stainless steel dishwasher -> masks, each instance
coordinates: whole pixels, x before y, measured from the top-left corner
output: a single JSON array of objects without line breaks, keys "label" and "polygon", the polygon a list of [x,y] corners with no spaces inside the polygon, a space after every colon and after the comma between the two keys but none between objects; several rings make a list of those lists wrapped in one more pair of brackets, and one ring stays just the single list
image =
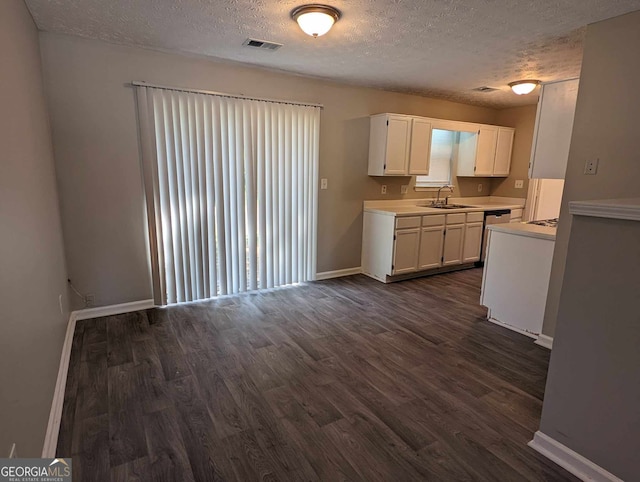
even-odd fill
[{"label": "stainless steel dishwasher", "polygon": [[495,224],[508,223],[510,222],[511,210],[509,209],[502,209],[500,210],[495,210],[485,211],[484,216],[484,226],[483,239],[482,243],[480,265],[484,264],[486,254],[488,233],[487,226]]}]

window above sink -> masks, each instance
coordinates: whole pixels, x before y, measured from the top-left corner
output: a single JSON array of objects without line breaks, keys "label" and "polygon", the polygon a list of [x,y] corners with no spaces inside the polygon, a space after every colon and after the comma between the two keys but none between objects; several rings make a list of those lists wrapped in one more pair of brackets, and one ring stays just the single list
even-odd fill
[{"label": "window above sink", "polygon": [[446,130],[434,128],[432,131],[432,136],[429,173],[428,175],[421,175],[416,177],[416,187],[421,187],[438,188],[452,184],[452,167],[456,137],[456,132],[450,130]]}]

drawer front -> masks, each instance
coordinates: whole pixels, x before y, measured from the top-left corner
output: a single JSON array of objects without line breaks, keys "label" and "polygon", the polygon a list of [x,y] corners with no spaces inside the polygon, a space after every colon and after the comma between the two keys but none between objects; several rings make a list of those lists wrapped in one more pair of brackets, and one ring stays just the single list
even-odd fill
[{"label": "drawer front", "polygon": [[484,212],[468,212],[466,216],[466,221],[467,223],[478,222],[483,222],[484,220]]},{"label": "drawer front", "polygon": [[411,216],[409,217],[400,217],[396,218],[396,229],[419,228],[421,224],[421,216]]},{"label": "drawer front", "polygon": [[445,224],[445,215],[428,215],[422,217],[422,225],[423,227],[432,226],[440,226]]},{"label": "drawer front", "polygon": [[512,209],[511,212],[511,219],[516,218],[522,218],[523,214],[523,209]]},{"label": "drawer front", "polygon": [[453,214],[447,214],[446,217],[446,223],[447,225],[454,224],[464,224],[466,219],[466,213],[455,213]]}]

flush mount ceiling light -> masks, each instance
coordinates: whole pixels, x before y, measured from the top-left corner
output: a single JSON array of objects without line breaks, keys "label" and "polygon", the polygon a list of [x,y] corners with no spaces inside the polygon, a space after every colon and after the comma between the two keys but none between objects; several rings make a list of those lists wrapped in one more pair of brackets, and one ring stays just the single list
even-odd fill
[{"label": "flush mount ceiling light", "polygon": [[339,11],[333,7],[325,5],[315,4],[299,6],[291,12],[291,16],[305,33],[311,36],[316,37],[326,34],[332,27],[335,22],[339,19],[341,15]]},{"label": "flush mount ceiling light", "polygon": [[525,95],[531,93],[541,81],[537,80],[519,80],[521,81],[516,81],[508,84],[511,88],[514,93],[518,95]]}]

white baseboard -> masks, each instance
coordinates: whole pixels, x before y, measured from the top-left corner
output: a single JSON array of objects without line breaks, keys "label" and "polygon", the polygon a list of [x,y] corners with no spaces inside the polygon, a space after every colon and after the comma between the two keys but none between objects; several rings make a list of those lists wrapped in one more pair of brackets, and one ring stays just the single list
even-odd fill
[{"label": "white baseboard", "polygon": [[42,452],[42,458],[54,458],[56,454],[57,441],[60,427],[67,376],[74,333],[76,324],[76,312],[72,312],[70,315],[65,337],[62,350],[60,364],[51,407],[49,419]]},{"label": "white baseboard", "polygon": [[519,328],[509,324],[505,323],[490,316],[490,309],[488,314],[487,321],[502,327],[521,334],[531,338],[537,338],[538,335],[530,332],[524,329]]},{"label": "white baseboard", "polygon": [[554,439],[539,431],[534,434],[534,438],[527,445],[568,471],[577,477],[584,481],[603,482],[623,482],[622,480]]},{"label": "white baseboard", "polygon": [[153,308],[155,306],[152,298],[147,300],[144,300],[119,304],[85,309],[72,312],[76,315],[76,320],[81,320],[114,315],[118,314],[131,312]]},{"label": "white baseboard", "polygon": [[70,315],[62,350],[59,369],[44,443],[42,454],[42,458],[55,458],[57,444],[62,414],[66,384],[74,333],[75,333],[76,321],[148,309],[154,307],[154,300],[145,300],[120,304],[73,311]]},{"label": "white baseboard", "polygon": [[550,350],[552,349],[553,342],[553,338],[543,334],[540,334],[534,343],[538,345],[542,346]]},{"label": "white baseboard", "polygon": [[355,268],[350,268],[332,271],[321,272],[316,274],[316,281],[324,280],[341,277],[354,275],[362,273],[362,267],[353,267]]}]

